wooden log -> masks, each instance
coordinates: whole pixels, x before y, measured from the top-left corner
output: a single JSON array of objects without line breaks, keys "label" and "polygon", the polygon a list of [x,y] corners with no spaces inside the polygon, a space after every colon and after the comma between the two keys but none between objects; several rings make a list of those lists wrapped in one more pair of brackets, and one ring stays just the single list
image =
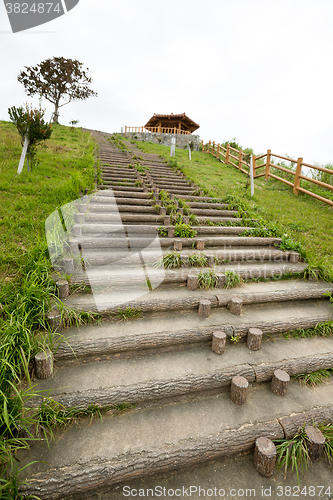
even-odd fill
[{"label": "wooden log", "polygon": [[58,297],[61,298],[65,298],[69,296],[69,285],[67,280],[58,280],[56,283],[56,285],[58,293]]},{"label": "wooden log", "polygon": [[250,328],[247,337],[247,344],[248,348],[255,351],[260,349],[261,345],[262,337],[263,333],[260,329],[256,328]]},{"label": "wooden log", "polygon": [[238,375],[233,377],[231,382],[230,397],[233,402],[239,405],[245,404],[247,396],[247,391],[249,384],[246,378]]},{"label": "wooden log", "polygon": [[314,422],[318,423],[316,424],[327,422],[333,422],[333,405],[330,406],[312,409],[306,412],[303,412],[289,416],[279,418],[279,422],[283,430],[286,439],[291,439],[297,432],[299,428],[306,424],[310,425]]},{"label": "wooden log", "polygon": [[258,437],[255,442],[254,463],[255,468],[259,473],[265,477],[269,477],[273,474],[276,462],[276,449],[275,444],[271,440],[266,437]]},{"label": "wooden log", "polygon": [[164,207],[160,207],[159,212],[160,215],[166,215],[166,208]]},{"label": "wooden log", "polygon": [[143,193],[148,193],[149,192],[148,187],[145,186],[143,189]]},{"label": "wooden log", "polygon": [[275,394],[281,396],[282,396],[286,395],[288,387],[288,384],[290,380],[290,375],[289,377],[288,373],[283,370],[277,369],[279,370],[275,370],[273,376],[271,384],[271,391]]},{"label": "wooden log", "polygon": [[311,461],[319,461],[323,452],[325,443],[325,438],[322,433],[318,428],[308,425],[305,426],[305,431],[308,438],[307,447],[309,455]]},{"label": "wooden log", "polygon": [[199,307],[198,312],[199,316],[206,318],[209,317],[211,308],[211,303],[209,299],[200,299],[199,303]]},{"label": "wooden log", "polygon": [[47,320],[50,327],[53,331],[60,331],[62,328],[61,312],[56,309],[52,309],[48,314]]},{"label": "wooden log", "polygon": [[228,306],[227,306],[231,313],[235,315],[241,315],[242,311],[243,300],[241,298],[237,297],[233,297],[228,304]]},{"label": "wooden log", "polygon": [[226,278],[225,274],[222,273],[218,273],[216,274],[217,280],[216,288],[222,288],[224,287],[226,282]]},{"label": "wooden log", "polygon": [[167,215],[166,214],[163,218],[163,225],[166,226],[170,226],[171,222],[171,217]]},{"label": "wooden log", "polygon": [[178,208],[177,213],[181,214],[182,216],[184,212],[183,208]]},{"label": "wooden log", "polygon": [[196,246],[197,250],[201,251],[204,250],[205,242],[203,239],[197,239],[196,244]]},{"label": "wooden log", "polygon": [[74,273],[74,259],[70,257],[66,257],[63,259],[65,268],[65,273],[69,275],[70,274]]},{"label": "wooden log", "polygon": [[174,227],[169,227],[168,230],[168,237],[174,237],[175,229]]},{"label": "wooden log", "polygon": [[189,267],[189,256],[187,255],[182,255],[181,258],[182,263],[181,264],[181,268],[185,268]]},{"label": "wooden log", "polygon": [[290,252],[289,258],[289,262],[293,263],[297,263],[299,262],[299,258],[300,256],[298,252]]},{"label": "wooden log", "polygon": [[82,236],[82,234],[81,227],[76,225],[74,226],[73,226],[72,230],[72,234],[75,236]]},{"label": "wooden log", "polygon": [[182,241],[178,239],[175,239],[174,242],[174,251],[181,251],[182,249]]},{"label": "wooden log", "polygon": [[208,267],[213,267],[214,265],[214,254],[206,254],[205,256],[207,260],[207,263]]},{"label": "wooden log", "polygon": [[35,357],[35,370],[37,378],[41,379],[45,379],[51,376],[53,371],[53,358],[52,353],[48,350],[44,351],[42,351],[38,353]]},{"label": "wooden log", "polygon": [[214,331],[212,337],[212,344],[211,348],[213,352],[220,355],[224,353],[226,345],[226,333],[223,331]]},{"label": "wooden log", "polygon": [[183,223],[185,224],[189,224],[190,222],[190,217],[188,216],[183,216]]},{"label": "wooden log", "polygon": [[192,291],[197,290],[198,286],[198,276],[196,275],[189,275],[187,278],[187,289]]}]

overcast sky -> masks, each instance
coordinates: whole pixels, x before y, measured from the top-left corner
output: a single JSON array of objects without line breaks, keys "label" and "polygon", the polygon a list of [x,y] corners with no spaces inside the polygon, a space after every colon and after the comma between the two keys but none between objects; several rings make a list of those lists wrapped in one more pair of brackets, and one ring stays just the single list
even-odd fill
[{"label": "overcast sky", "polygon": [[[72,103],[60,109],[60,123],[68,125],[70,120],[78,119],[81,126],[111,132],[120,132],[122,126],[143,126],[154,113],[185,113],[201,126],[197,134],[205,141],[221,142],[235,137],[243,147],[252,147],[257,155],[269,149],[278,154],[303,157],[306,162],[333,163],[332,102],[333,1],[328,0],[80,0],[79,4],[65,15],[39,27],[16,34],[12,33],[4,5],[0,3],[1,76],[0,81],[0,119],[8,120],[7,107],[22,105],[25,101],[39,103],[27,97],[17,78],[20,70],[54,56],[77,59],[90,69],[94,89],[99,96]],[[47,101],[42,101],[49,120],[53,109]]]}]

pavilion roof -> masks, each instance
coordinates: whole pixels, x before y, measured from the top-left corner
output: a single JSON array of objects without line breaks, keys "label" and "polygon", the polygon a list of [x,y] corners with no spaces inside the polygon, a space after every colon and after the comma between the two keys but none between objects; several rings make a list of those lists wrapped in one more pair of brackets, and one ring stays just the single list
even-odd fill
[{"label": "pavilion roof", "polygon": [[180,121],[186,129],[192,132],[198,129],[199,125],[188,117],[186,113],[178,114],[155,114],[155,113],[146,124],[144,128],[154,127],[158,126],[158,122],[162,122],[162,127],[166,128],[170,127],[174,124],[178,124]]}]

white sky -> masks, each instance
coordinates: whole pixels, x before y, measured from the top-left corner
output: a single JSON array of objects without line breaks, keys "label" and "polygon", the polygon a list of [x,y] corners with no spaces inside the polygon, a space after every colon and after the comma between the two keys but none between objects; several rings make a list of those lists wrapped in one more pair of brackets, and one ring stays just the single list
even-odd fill
[{"label": "white sky", "polygon": [[[27,98],[22,85],[17,81],[17,76],[24,67],[34,65],[49,57],[60,56],[79,60],[90,69],[93,80],[92,89],[98,92],[99,96],[69,104],[60,110],[60,123],[68,125],[70,120],[78,119],[81,126],[111,132],[119,132],[122,126],[142,126],[155,113],[185,113],[201,126],[197,134],[205,141],[212,140],[217,142],[236,138],[243,147],[252,147],[257,155],[269,149],[278,154],[303,157],[306,162],[333,163],[332,118],[332,100],[333,0],[136,0],[80,0],[79,4],[65,15],[49,23],[28,31],[12,34],[4,5],[0,2],[0,119],[8,120],[7,107],[21,105],[27,101],[38,104],[38,100]],[[46,101],[42,101],[49,120],[53,107]]]}]

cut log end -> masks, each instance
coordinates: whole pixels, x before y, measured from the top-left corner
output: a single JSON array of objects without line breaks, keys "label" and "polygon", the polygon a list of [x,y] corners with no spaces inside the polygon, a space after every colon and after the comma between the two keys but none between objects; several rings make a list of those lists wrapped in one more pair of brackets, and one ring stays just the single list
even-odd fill
[{"label": "cut log end", "polygon": [[201,299],[199,303],[199,308],[198,312],[199,316],[206,318],[210,316],[211,302],[207,299]]},{"label": "cut log end", "polygon": [[258,437],[255,442],[254,463],[255,468],[259,473],[265,477],[269,477],[273,474],[275,466],[276,460],[276,448],[273,442],[269,439],[265,437]]},{"label": "cut log end", "polygon": [[247,396],[247,392],[249,384],[246,378],[241,376],[234,376],[231,382],[230,397],[233,402],[239,405],[245,404]]},{"label": "cut log end", "polygon": [[196,275],[189,275],[187,279],[187,289],[193,291],[198,289],[198,276]]},{"label": "cut log end", "polygon": [[263,332],[259,329],[255,328],[250,328],[248,332],[247,339],[247,345],[250,350],[259,350],[261,346]]},{"label": "cut log end", "polygon": [[220,355],[224,353],[226,345],[226,333],[222,331],[214,331],[212,337],[212,344],[211,348],[213,352]]},{"label": "cut log end", "polygon": [[180,240],[174,240],[174,251],[181,251],[182,249],[182,241]]},{"label": "cut log end", "polygon": [[204,248],[205,243],[203,239],[198,239],[196,242],[196,246],[197,250],[201,251],[205,249]]},{"label": "cut log end", "polygon": [[56,285],[58,293],[59,298],[65,298],[69,296],[69,284],[67,280],[58,280],[56,283]]},{"label": "cut log end", "polygon": [[325,443],[325,438],[321,431],[317,428],[309,425],[305,426],[305,430],[308,440],[307,446],[309,455],[311,461],[319,461],[323,452]]},{"label": "cut log end", "polygon": [[231,313],[235,315],[241,315],[242,311],[243,300],[241,298],[237,297],[233,297],[230,302],[229,301],[228,307]]},{"label": "cut log end", "polygon": [[38,353],[35,357],[35,369],[37,378],[41,379],[45,379],[51,376],[53,372],[53,358],[52,353],[48,350],[44,351],[42,351]]},{"label": "cut log end", "polygon": [[286,395],[290,378],[290,377],[287,372],[283,370],[277,369],[279,370],[275,370],[273,376],[271,384],[271,390],[273,393],[277,395],[282,396]]}]

